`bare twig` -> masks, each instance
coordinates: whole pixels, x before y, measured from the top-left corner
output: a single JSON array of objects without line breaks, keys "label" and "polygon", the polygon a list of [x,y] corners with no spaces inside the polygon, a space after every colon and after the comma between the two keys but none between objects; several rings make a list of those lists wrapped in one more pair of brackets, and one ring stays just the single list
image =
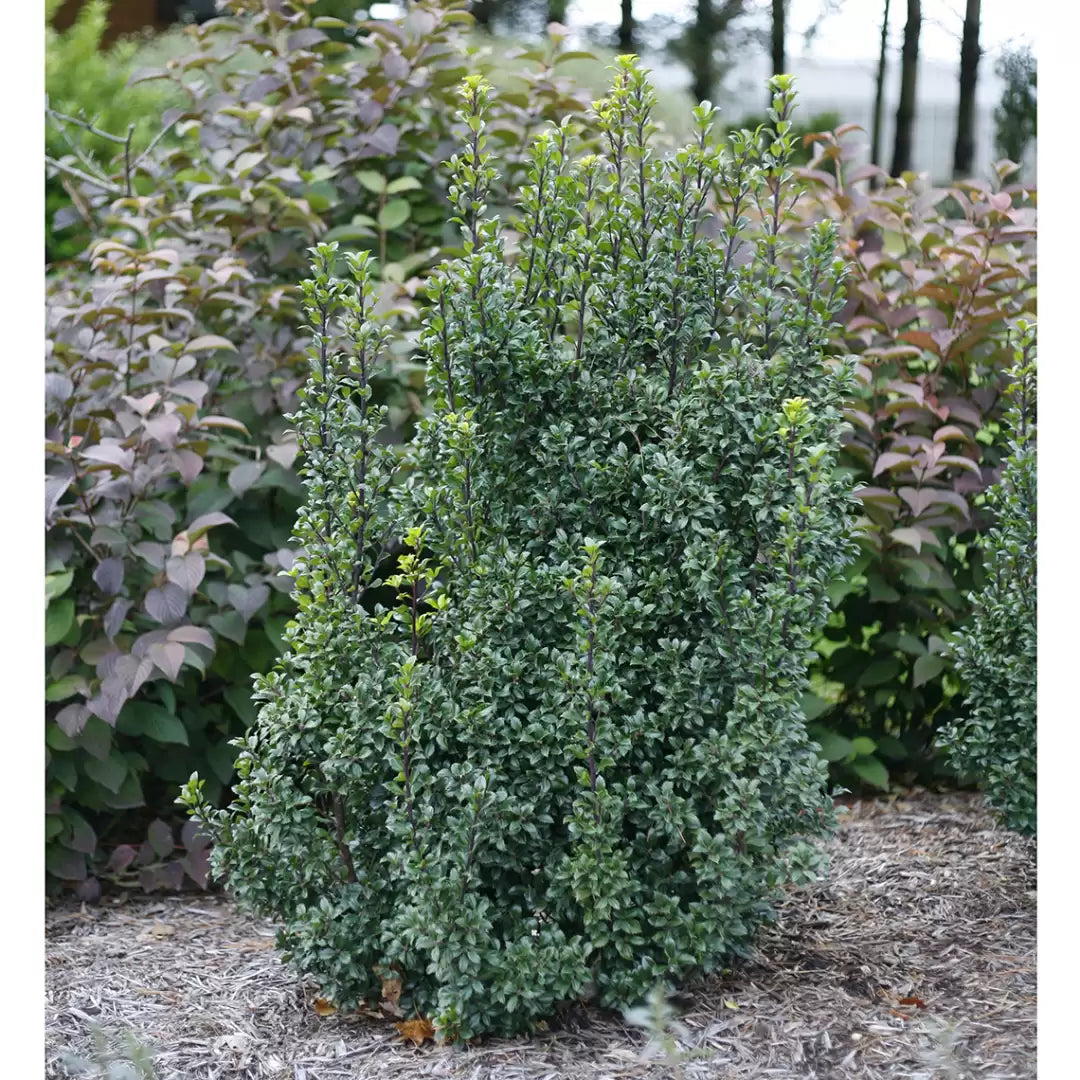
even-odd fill
[{"label": "bare twig", "polygon": [[119,136],[97,127],[95,123],[84,118],[76,117],[61,113],[49,107],[46,111],[47,115],[64,123],[70,123],[82,128],[93,135],[121,146],[125,145],[130,137],[130,129],[128,137]]},{"label": "bare twig", "polygon": [[102,177],[95,177],[66,163],[57,160],[45,154],[45,161],[47,165],[66,175],[97,187],[102,190],[117,197],[124,197],[126,193],[124,188]]}]

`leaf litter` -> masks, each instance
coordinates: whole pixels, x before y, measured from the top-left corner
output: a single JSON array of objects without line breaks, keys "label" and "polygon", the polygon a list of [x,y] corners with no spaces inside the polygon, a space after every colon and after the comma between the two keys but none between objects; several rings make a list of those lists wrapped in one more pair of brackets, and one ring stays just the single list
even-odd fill
[{"label": "leaf litter", "polygon": [[[133,1060],[137,1047],[154,1070],[129,1074],[167,1080],[368,1080],[431,1076],[475,1080],[834,1080],[940,1080],[1026,1080],[1036,1075],[1036,843],[996,826],[977,795],[916,793],[853,804],[829,846],[832,866],[828,881],[787,894],[776,923],[764,927],[752,957],[733,961],[731,970],[684,987],[671,1006],[676,1015],[665,1033],[644,1031],[615,1014],[575,1005],[527,1038],[482,1040],[466,1046],[437,1046],[425,1018],[397,1019],[392,1008],[350,1015],[337,1011],[277,959],[272,924],[241,913],[222,895],[136,898],[89,907],[63,902],[46,911],[46,1078],[106,1075],[105,1067],[79,1074],[76,1061]],[[397,986],[386,980],[383,1006],[396,1005]]]}]

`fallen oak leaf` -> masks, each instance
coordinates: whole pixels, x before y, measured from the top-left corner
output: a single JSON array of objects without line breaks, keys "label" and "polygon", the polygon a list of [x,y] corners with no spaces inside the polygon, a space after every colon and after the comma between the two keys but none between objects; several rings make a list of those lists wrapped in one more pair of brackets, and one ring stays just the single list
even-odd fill
[{"label": "fallen oak leaf", "polygon": [[224,949],[235,950],[261,951],[275,948],[275,941],[272,939],[249,939],[236,942],[226,943],[220,947]]},{"label": "fallen oak leaf", "polygon": [[915,1006],[921,1009],[925,1009],[926,1005],[923,1000],[915,996],[910,996],[906,997],[898,998],[898,1004],[905,1006]]},{"label": "fallen oak leaf", "polygon": [[333,1015],[339,1010],[330,1002],[322,998],[316,998],[314,1002],[314,1011],[321,1017],[325,1017]]},{"label": "fallen oak leaf", "polygon": [[379,1005],[389,1015],[401,1018],[405,1015],[399,1005],[402,989],[402,982],[400,978],[394,977],[382,979],[382,1000]]},{"label": "fallen oak leaf", "polygon": [[431,1020],[421,1017],[415,1019],[399,1022],[394,1025],[404,1039],[410,1041],[418,1047],[428,1040],[435,1040],[435,1030]]}]

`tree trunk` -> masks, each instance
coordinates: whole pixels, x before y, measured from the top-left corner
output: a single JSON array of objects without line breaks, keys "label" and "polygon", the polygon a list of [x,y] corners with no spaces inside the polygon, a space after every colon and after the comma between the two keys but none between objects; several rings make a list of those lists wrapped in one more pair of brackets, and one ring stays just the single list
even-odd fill
[{"label": "tree trunk", "polygon": [[490,27],[497,0],[474,0],[470,8],[471,13],[477,26],[482,27],[486,29]]},{"label": "tree trunk", "polygon": [[[772,0],[771,6],[772,10],[771,41],[772,75],[776,76],[787,73],[787,61],[785,48],[786,40],[786,27],[785,23],[786,9],[786,0]],[[772,96],[770,91],[768,107],[772,108]]]},{"label": "tree trunk", "polygon": [[905,27],[902,56],[900,97],[896,115],[896,128],[891,172],[894,177],[912,168],[912,143],[917,97],[917,74],[919,43],[921,24],[921,0],[907,0],[907,19]]},{"label": "tree trunk", "polygon": [[691,91],[693,98],[699,102],[712,99],[715,80],[714,51],[715,45],[716,20],[712,0],[697,0],[695,21],[690,46],[690,54],[692,81]]},{"label": "tree trunk", "polygon": [[746,13],[747,0],[723,0],[719,5],[713,0],[697,0],[695,21],[682,38],[683,45],[680,52],[689,66],[692,77],[691,93],[696,101],[711,100],[726,67],[723,59],[718,60],[718,43],[723,42],[732,25]]},{"label": "tree trunk", "polygon": [[972,169],[975,145],[974,129],[975,115],[975,95],[978,66],[981,54],[979,43],[981,0],[967,0],[962,40],[959,85],[959,99],[957,115],[957,131],[954,152],[953,174],[955,178],[969,178]]},{"label": "tree trunk", "polygon": [[618,33],[618,49],[621,54],[631,54],[636,52],[635,43],[635,22],[633,16],[633,5],[632,0],[621,0],[621,18]]},{"label": "tree trunk", "polygon": [[884,11],[881,28],[879,53],[876,79],[872,131],[871,152],[870,157],[873,164],[881,166],[882,162],[882,146],[884,97],[887,61],[890,0],[884,0]]}]

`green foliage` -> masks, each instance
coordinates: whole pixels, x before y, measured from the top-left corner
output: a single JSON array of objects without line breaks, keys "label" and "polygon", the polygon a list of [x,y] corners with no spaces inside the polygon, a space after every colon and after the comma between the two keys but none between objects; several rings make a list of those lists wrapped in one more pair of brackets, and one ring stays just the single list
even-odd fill
[{"label": "green foliage", "polygon": [[699,1048],[695,1050],[682,1050],[679,1044],[681,1038],[685,1040],[690,1034],[689,1029],[678,1019],[678,1013],[667,999],[668,991],[662,984],[657,984],[650,991],[645,1004],[624,1012],[624,1018],[627,1024],[640,1028],[648,1035],[649,1041],[640,1054],[640,1060],[644,1063],[653,1063],[660,1059],[674,1080],[684,1080],[686,1074],[685,1065],[692,1062],[714,1059],[717,1051],[706,1048]]},{"label": "green foliage", "polygon": [[[190,104],[163,117],[176,138],[118,158],[75,189],[95,232],[88,259],[51,277],[47,297],[46,453],[47,641],[46,645],[47,863],[51,883],[70,882],[92,897],[100,875],[153,887],[205,881],[205,859],[165,820],[176,786],[198,768],[212,802],[224,797],[236,754],[227,745],[255,717],[248,690],[251,674],[267,671],[281,650],[285,626],[295,609],[290,580],[280,575],[296,558],[289,541],[303,490],[292,467],[298,448],[282,417],[295,406],[306,368],[297,280],[304,248],[363,213],[377,220],[348,244],[377,253],[379,311],[397,326],[410,327],[421,273],[439,252],[447,213],[444,179],[431,163],[454,121],[457,82],[465,69],[467,17],[455,1],[413,4],[406,19],[372,24],[363,56],[341,50],[310,22],[306,6],[233,0],[233,15],[188,31],[194,49],[157,76],[176,78]],[[419,413],[423,373],[403,332],[389,361],[372,378],[373,395],[389,410],[387,436],[399,439]],[[565,83],[544,60],[534,65],[538,83],[492,116],[512,148],[521,132],[569,109]]]},{"label": "green foliage", "polygon": [[1030,47],[1005,50],[995,66],[995,73],[1006,83],[1001,100],[995,111],[996,141],[999,152],[1013,162],[1021,163],[1028,147],[1037,134],[1037,64]]},{"label": "green foliage", "polygon": [[[171,95],[161,86],[126,90],[126,83],[134,60],[143,42],[137,39],[122,40],[104,49],[102,44],[112,0],[89,0],[81,6],[73,24],[61,32],[50,25],[61,3],[53,0],[46,5],[45,52],[46,89],[51,107],[56,111],[93,120],[106,132],[125,134],[129,124],[135,124],[133,146],[145,146],[157,131],[161,114]],[[111,159],[115,152],[106,139],[85,133],[79,144],[96,157]],[[47,146],[61,146],[59,131],[47,131]]]},{"label": "green foliage", "polygon": [[[794,247],[780,231],[800,193],[790,174],[792,83],[776,79],[771,131],[712,143],[713,108],[695,108],[696,141],[666,159],[651,153],[653,91],[633,57],[620,57],[610,96],[595,106],[603,153],[573,157],[577,139],[565,121],[533,139],[513,258],[487,200],[497,177],[488,149],[489,87],[477,76],[464,81],[465,149],[453,159],[451,194],[462,252],[432,277],[421,340],[433,404],[404,460],[404,486],[370,384],[387,363],[388,328],[375,318],[370,257],[349,255],[350,285],[334,277],[335,247],[319,244],[303,296],[313,339],[309,379],[296,414],[307,497],[295,530],[304,553],[292,570],[300,607],[282,661],[257,683],[259,721],[240,741],[235,802],[215,811],[194,776],[181,797],[216,840],[213,866],[244,904],[279,919],[285,954],[340,1007],[379,999],[386,979],[402,985],[400,1008],[430,1016],[444,1039],[527,1030],[559,1003],[592,992],[603,1006],[633,1006],[657,983],[716,965],[724,955],[747,947],[781,884],[811,880],[821,861],[812,843],[832,826],[823,765],[806,733],[800,706],[811,643],[827,612],[826,587],[850,556],[851,495],[834,473],[851,370],[822,359],[844,274],[827,221]],[[764,234],[749,233],[745,208],[766,199],[776,212]],[[726,191],[730,211],[712,219],[703,210],[714,184]]]},{"label": "green foliage", "polygon": [[1010,407],[1004,424],[1008,432],[1008,457],[999,482],[988,490],[987,499],[995,524],[981,539],[984,554],[985,586],[974,596],[971,622],[955,637],[950,650],[967,691],[963,717],[941,733],[939,740],[952,764],[962,774],[980,781],[988,802],[1011,828],[1033,835],[1036,830],[1037,626],[1037,534],[1036,345],[1034,324],[1022,320],[1018,325],[1021,337],[1011,374]]},{"label": "green foliage", "polygon": [[[809,138],[816,133],[835,130],[841,123],[841,117],[836,112],[823,112],[810,117],[804,122],[798,121],[793,124],[792,133],[797,139],[792,154],[792,164],[803,166],[808,165],[813,154],[813,146]],[[742,119],[736,131],[744,129],[756,130],[760,127],[768,127],[769,119],[761,114]]]},{"label": "green foliage", "polygon": [[[48,0],[45,12],[45,77],[49,106],[55,113],[73,120],[51,119],[46,128],[45,153],[55,160],[70,155],[85,156],[100,164],[113,160],[117,147],[107,134],[95,134],[75,121],[83,120],[100,131],[125,138],[131,127],[131,145],[137,152],[145,147],[158,130],[163,112],[175,99],[168,89],[160,85],[126,89],[126,83],[141,42],[126,39],[104,49],[102,41],[112,0],[88,0],[80,8],[73,25],[60,32],[51,25],[62,0]],[[46,181],[46,262],[51,264],[73,258],[85,249],[90,237],[86,226],[58,176]]]},{"label": "green foliage", "polygon": [[818,643],[807,712],[837,779],[851,787],[887,788],[890,778],[928,782],[954,777],[933,748],[934,731],[960,716],[962,689],[947,653],[946,640],[970,615],[968,595],[985,577],[976,538],[987,525],[981,492],[994,480],[1001,454],[998,432],[1009,357],[1002,332],[1008,321],[1035,308],[1035,213],[1032,191],[1008,181],[1014,167],[1002,166],[994,186],[975,180],[935,190],[913,175],[894,181],[872,166],[849,168],[847,148],[828,132],[817,141],[816,157],[804,174],[812,188],[803,208],[808,220],[833,219],[850,266],[846,303],[833,338],[833,350],[857,356],[855,387],[845,410],[851,425],[840,463],[864,506],[858,530],[861,554],[829,591],[834,610]]},{"label": "green foliage", "polygon": [[160,1080],[154,1064],[152,1051],[131,1031],[126,1031],[120,1039],[96,1024],[90,1028],[95,1048],[89,1056],[69,1053],[61,1056],[60,1063],[67,1076],[79,1077],[85,1080]]}]

